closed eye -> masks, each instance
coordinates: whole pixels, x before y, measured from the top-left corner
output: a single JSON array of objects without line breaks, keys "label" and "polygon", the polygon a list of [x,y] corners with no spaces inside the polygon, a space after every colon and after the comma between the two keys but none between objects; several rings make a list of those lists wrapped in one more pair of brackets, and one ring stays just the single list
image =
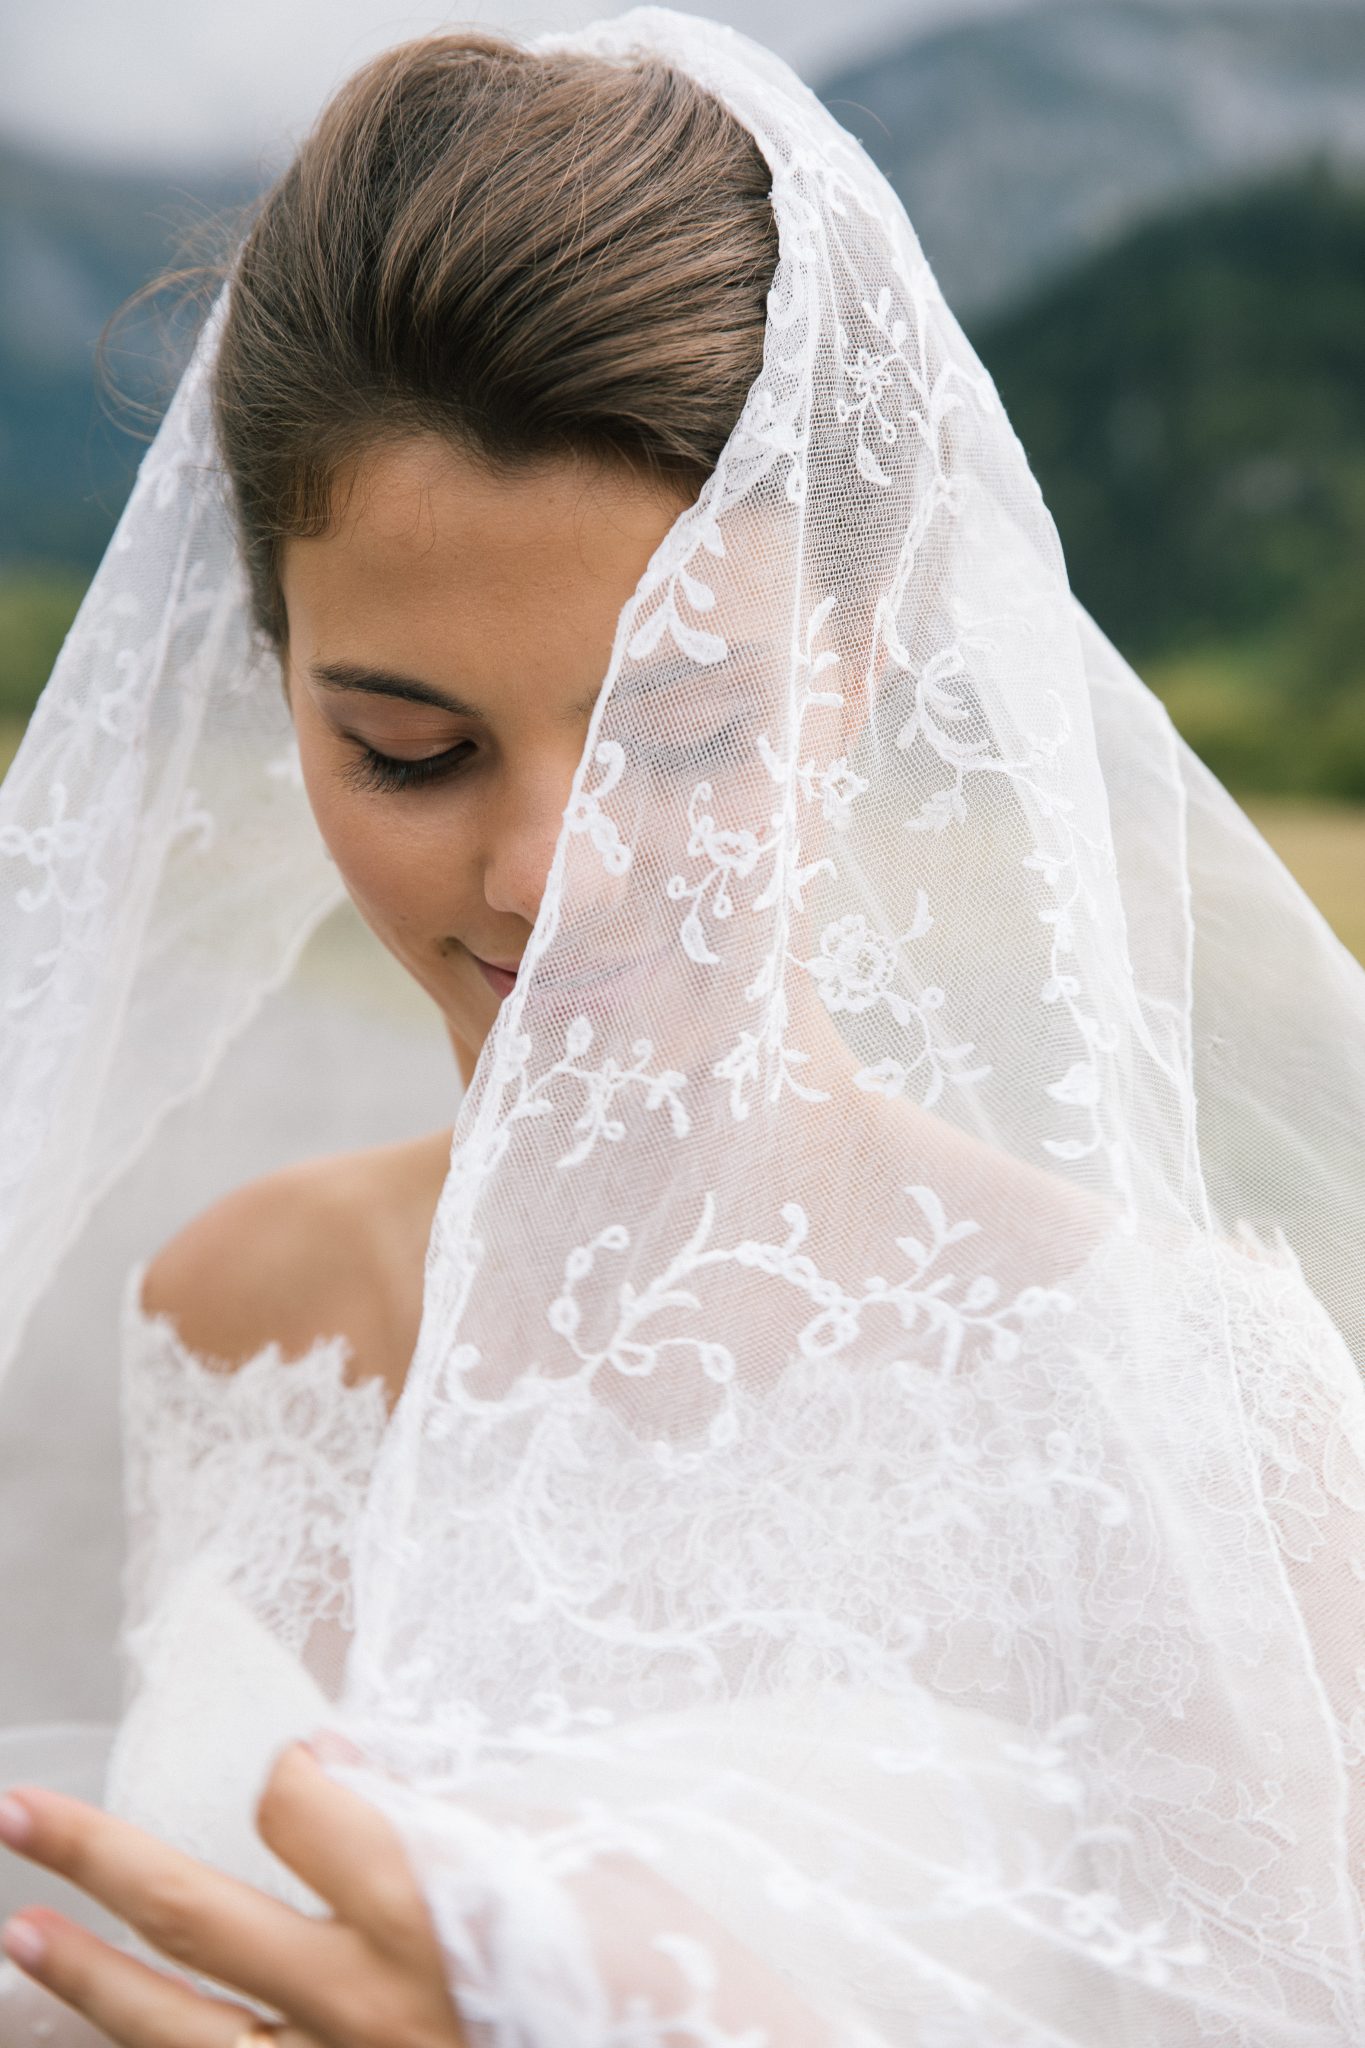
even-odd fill
[{"label": "closed eye", "polygon": [[737,757],[738,749],[736,745],[745,722],[742,716],[737,716],[725,725],[698,739],[676,746],[645,749],[645,758],[649,765],[667,772],[673,770],[685,771],[714,765],[718,762]]},{"label": "closed eye", "polygon": [[476,750],[472,742],[463,740],[434,755],[409,759],[385,755],[364,742],[356,741],[357,756],[344,772],[345,779],[353,788],[391,792],[410,789],[443,781],[460,772],[468,757]]}]

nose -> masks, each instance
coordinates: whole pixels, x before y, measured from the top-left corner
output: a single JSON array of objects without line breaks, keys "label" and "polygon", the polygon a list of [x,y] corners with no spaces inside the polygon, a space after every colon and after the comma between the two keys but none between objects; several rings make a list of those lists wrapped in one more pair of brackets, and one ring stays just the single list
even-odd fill
[{"label": "nose", "polygon": [[[500,787],[486,824],[483,883],[486,902],[493,911],[519,916],[530,925],[538,915],[580,755],[566,752],[536,764],[525,764]],[[575,909],[601,913],[620,897],[621,885],[577,836],[569,845],[568,900]]]}]

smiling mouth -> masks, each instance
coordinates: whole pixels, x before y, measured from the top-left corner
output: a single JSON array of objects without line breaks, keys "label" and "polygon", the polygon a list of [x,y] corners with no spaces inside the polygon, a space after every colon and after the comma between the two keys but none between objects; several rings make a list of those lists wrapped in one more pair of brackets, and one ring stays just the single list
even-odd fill
[{"label": "smiling mouth", "polygon": [[499,966],[471,953],[471,957],[500,1001],[511,993],[517,979],[519,963],[509,967]]}]

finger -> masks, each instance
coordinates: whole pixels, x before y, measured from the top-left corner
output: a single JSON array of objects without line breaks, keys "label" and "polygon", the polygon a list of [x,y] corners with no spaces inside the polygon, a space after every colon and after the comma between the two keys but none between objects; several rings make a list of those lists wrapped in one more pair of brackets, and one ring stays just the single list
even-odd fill
[{"label": "finger", "polygon": [[335,1910],[338,1920],[362,1933],[384,1954],[440,1967],[441,1953],[426,1901],[395,1827],[367,1798],[331,1779],[306,1744],[293,1743],[279,1755],[257,1806],[257,1827],[263,1841]]},{"label": "finger", "polygon": [[25,1813],[29,1824],[22,1844],[7,1830],[8,1844],[85,1891],[125,1921],[170,1960],[289,2013],[306,2026],[316,2026],[342,1949],[349,1957],[350,1945],[334,1922],[306,1915],[261,1891],[195,1860],[133,1825],[84,1802],[44,1788],[24,1787],[12,1790],[5,1803]]},{"label": "finger", "polygon": [[[119,1950],[51,1909],[31,1907],[5,1925],[5,1952],[49,1991],[121,2048],[235,2048],[259,2017],[247,2008],[211,1997]],[[276,2032],[279,2048],[318,2048],[317,2037],[287,2025]]]}]

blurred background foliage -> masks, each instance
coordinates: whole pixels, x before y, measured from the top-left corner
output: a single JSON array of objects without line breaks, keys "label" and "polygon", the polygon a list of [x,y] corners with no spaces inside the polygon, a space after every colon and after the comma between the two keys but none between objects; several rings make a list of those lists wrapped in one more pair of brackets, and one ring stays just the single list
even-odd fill
[{"label": "blurred background foliage", "polygon": [[973,336],[997,383],[1058,526],[1075,592],[1166,702],[1178,725],[1224,781],[1240,790],[1365,800],[1365,180],[1348,183],[1323,165],[1144,226],[1033,301]]},{"label": "blurred background foliage", "polygon": [[[1365,958],[1365,8],[1308,0],[1041,0],[1016,12],[895,38],[871,60],[816,83],[900,189],[946,293],[996,382],[1056,522],[1077,596],[1162,698],[1185,736],[1242,801],[1348,942]],[[220,257],[261,179],[241,172],[171,176],[92,169],[0,141],[0,760],[16,741],[115,522],[148,428],[173,383],[188,328],[173,312],[144,308],[120,323],[108,357],[120,402],[98,400],[92,350],[105,319],[147,279],[186,252]]]}]

